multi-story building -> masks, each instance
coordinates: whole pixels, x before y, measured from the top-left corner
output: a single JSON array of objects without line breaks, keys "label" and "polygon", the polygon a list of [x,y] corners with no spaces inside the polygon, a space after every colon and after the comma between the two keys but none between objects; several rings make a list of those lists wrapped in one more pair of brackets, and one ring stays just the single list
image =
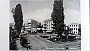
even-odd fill
[{"label": "multi-story building", "polygon": [[37,32],[37,26],[39,23],[39,22],[33,19],[30,19],[26,21],[25,24],[25,29],[30,32],[33,33]]},{"label": "multi-story building", "polygon": [[78,32],[79,26],[79,24],[77,23],[71,23],[73,24],[69,24],[69,28],[73,31],[69,31],[71,32],[69,33],[76,34],[78,35],[79,30]]},{"label": "multi-story building", "polygon": [[56,30],[54,28],[54,24],[52,20],[53,19],[49,19],[44,21],[43,22],[43,32],[46,33],[53,33],[53,30]]},{"label": "multi-story building", "polygon": [[25,29],[26,31],[31,32],[31,19],[29,19],[24,23]]},{"label": "multi-story building", "polygon": [[42,27],[43,29],[43,27],[39,21],[39,25],[37,27],[37,33],[43,33]]}]

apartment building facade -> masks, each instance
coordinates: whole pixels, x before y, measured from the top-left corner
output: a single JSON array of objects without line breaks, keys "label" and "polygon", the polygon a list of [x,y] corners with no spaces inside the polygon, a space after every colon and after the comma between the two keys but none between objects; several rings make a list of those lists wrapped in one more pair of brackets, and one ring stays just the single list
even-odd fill
[{"label": "apartment building facade", "polygon": [[55,27],[53,22],[52,19],[48,19],[44,21],[43,22],[43,33],[53,33],[54,29],[55,31],[54,27]]},{"label": "apartment building facade", "polygon": [[78,32],[79,26],[79,24],[77,23],[72,23],[68,25],[69,27],[72,31],[70,31],[70,33],[78,35],[79,31]]},{"label": "apartment building facade", "polygon": [[25,29],[26,31],[31,32],[31,19],[29,19],[24,23]]},{"label": "apartment building facade", "polygon": [[37,31],[37,26],[39,23],[39,22],[33,19],[30,19],[26,21],[25,24],[25,29],[30,32],[32,33],[36,33]]}]

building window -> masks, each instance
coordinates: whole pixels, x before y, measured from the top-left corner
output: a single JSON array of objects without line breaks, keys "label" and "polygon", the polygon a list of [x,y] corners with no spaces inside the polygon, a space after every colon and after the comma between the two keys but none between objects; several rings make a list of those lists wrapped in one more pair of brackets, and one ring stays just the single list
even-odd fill
[{"label": "building window", "polygon": [[75,28],[75,25],[74,26]]},{"label": "building window", "polygon": [[77,28],[76,29],[77,31]]},{"label": "building window", "polygon": [[72,26],[73,28],[73,25]]},{"label": "building window", "polygon": [[72,29],[73,31],[73,28]]},{"label": "building window", "polygon": [[74,29],[75,31],[75,28]]},{"label": "building window", "polygon": [[77,28],[77,25],[76,26]]}]

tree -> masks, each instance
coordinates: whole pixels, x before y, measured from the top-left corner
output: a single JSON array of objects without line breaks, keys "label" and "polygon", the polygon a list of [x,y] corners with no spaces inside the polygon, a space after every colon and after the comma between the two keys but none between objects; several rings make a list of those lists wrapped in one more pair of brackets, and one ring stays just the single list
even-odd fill
[{"label": "tree", "polygon": [[62,37],[62,32],[63,34],[65,24],[64,23],[64,11],[63,4],[63,0],[54,0],[53,9],[53,11],[51,15],[51,18],[55,24],[55,32],[57,32],[58,36]]},{"label": "tree", "polygon": [[12,11],[13,15],[15,24],[15,28],[17,31],[18,36],[19,38],[19,34],[20,34],[23,23],[23,17],[22,8],[20,4],[17,4],[14,11],[14,9],[12,9]]},{"label": "tree", "polygon": [[79,24],[78,33],[80,36],[81,34],[81,24]]},{"label": "tree", "polygon": [[16,42],[14,37],[15,37],[14,31],[12,27],[10,25],[9,30],[10,34],[9,35],[9,49],[12,50],[17,50],[17,47]]}]

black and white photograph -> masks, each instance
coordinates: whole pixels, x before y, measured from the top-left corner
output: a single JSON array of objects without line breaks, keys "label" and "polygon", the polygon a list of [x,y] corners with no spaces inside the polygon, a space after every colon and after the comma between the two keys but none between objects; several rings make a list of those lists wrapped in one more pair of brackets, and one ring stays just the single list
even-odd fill
[{"label": "black and white photograph", "polygon": [[81,19],[80,2],[82,1],[78,0],[10,0],[9,7],[10,5],[9,14],[10,12],[9,23],[9,50],[81,50],[81,38],[82,40],[81,35],[82,35],[81,32]]}]

